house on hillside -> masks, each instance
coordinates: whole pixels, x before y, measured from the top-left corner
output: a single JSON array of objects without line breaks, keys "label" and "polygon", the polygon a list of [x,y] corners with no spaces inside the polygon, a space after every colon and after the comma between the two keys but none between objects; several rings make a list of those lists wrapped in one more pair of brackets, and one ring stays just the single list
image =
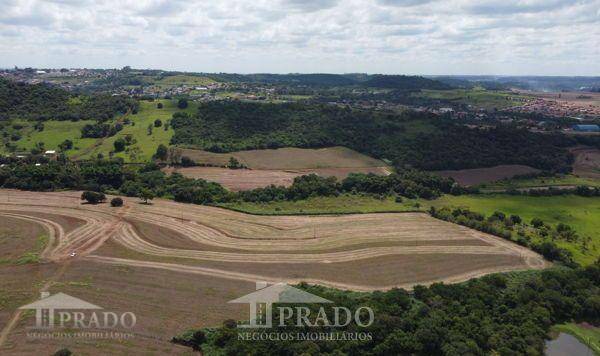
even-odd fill
[{"label": "house on hillside", "polygon": [[50,159],[54,159],[53,160],[57,159],[57,152],[54,150],[47,150],[46,152],[45,150],[44,156]]}]

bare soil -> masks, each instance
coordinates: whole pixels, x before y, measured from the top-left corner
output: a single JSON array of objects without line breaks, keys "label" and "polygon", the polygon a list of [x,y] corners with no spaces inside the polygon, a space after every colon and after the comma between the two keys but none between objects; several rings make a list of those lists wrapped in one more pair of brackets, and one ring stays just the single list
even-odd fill
[{"label": "bare soil", "polygon": [[[417,213],[328,216],[254,216],[217,208],[183,204],[157,199],[150,206],[125,197],[124,207],[114,208],[106,204],[80,204],[80,192],[39,193],[10,191],[10,196],[0,193],[0,226],[10,225],[19,236],[12,246],[17,250],[28,250],[41,231],[47,234],[49,243],[41,254],[42,262],[22,266],[0,265],[0,353],[17,354],[50,354],[64,346],[79,354],[131,354],[131,350],[144,354],[189,354],[190,350],[169,343],[171,337],[189,328],[218,325],[226,319],[243,319],[248,316],[245,306],[226,303],[254,290],[254,281],[298,283],[302,281],[345,289],[368,291],[396,287],[408,288],[437,281],[456,282],[493,272],[545,267],[546,263],[534,252],[501,239]],[[16,311],[19,306],[36,300],[42,290],[65,293],[116,312],[133,311],[138,321],[130,340],[60,339],[30,340],[26,334],[33,322],[33,313]]]},{"label": "bare soil", "polygon": [[318,149],[286,148],[259,150],[240,151],[229,153],[214,153],[200,150],[182,149],[182,155],[189,157],[198,163],[210,164],[220,166],[226,166],[231,156],[236,158],[247,167],[251,169],[278,170],[293,170],[327,168],[350,168],[383,167],[387,166],[383,161],[367,156],[345,147],[338,146]]},{"label": "bare soil", "polygon": [[600,150],[592,148],[584,147],[578,147],[571,150],[575,157],[575,161],[573,165],[573,174],[582,177],[600,179]]}]

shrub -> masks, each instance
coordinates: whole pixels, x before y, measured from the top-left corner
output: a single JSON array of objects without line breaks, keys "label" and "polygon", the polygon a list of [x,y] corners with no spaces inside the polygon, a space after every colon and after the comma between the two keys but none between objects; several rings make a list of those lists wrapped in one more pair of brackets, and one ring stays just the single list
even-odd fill
[{"label": "shrub", "polygon": [[162,125],[162,121],[160,119],[156,119],[154,122],[154,127],[161,127]]},{"label": "shrub", "polygon": [[120,152],[124,151],[126,145],[126,141],[122,138],[118,138],[120,139],[115,140],[113,144],[114,146],[115,152]]},{"label": "shrub", "polygon": [[89,203],[92,204],[96,204],[102,202],[104,202],[106,199],[105,195],[102,193],[91,191],[84,191],[81,196],[81,200],[85,200]]},{"label": "shrub", "polygon": [[157,102],[157,107],[158,109],[162,109],[163,107],[163,105],[160,101],[158,104]]},{"label": "shrub", "polygon": [[166,146],[162,144],[160,144],[157,148],[155,155],[155,158],[158,159],[162,160],[166,160],[168,156],[168,150]]},{"label": "shrub", "polygon": [[153,199],[154,198],[154,194],[151,190],[144,188],[143,187],[139,193],[139,197],[143,200],[145,204],[148,204],[148,201]]},{"label": "shrub", "polygon": [[186,156],[182,156],[181,159],[181,165],[184,167],[191,167],[196,165],[196,162],[191,159],[190,157]]},{"label": "shrub", "polygon": [[121,198],[117,197],[111,200],[110,205],[113,207],[119,207],[123,206],[123,200]]},{"label": "shrub", "polygon": [[536,228],[539,228],[544,225],[544,221],[538,218],[533,218],[531,221],[531,225]]},{"label": "shrub", "polygon": [[179,100],[177,106],[180,109],[184,109],[188,107],[188,103],[187,99],[182,99],[184,98],[180,99]]}]

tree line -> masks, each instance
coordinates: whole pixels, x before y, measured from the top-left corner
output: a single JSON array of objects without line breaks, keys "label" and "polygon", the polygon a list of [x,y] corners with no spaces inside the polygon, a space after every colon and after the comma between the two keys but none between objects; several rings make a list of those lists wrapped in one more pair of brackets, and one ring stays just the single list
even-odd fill
[{"label": "tree line", "polygon": [[321,177],[313,174],[296,177],[290,187],[272,186],[234,193],[227,190],[217,183],[185,177],[177,173],[166,175],[156,163],[149,163],[141,167],[125,165],[121,159],[104,160],[100,159],[78,162],[72,162],[61,156],[60,161],[50,161],[46,158],[43,159],[44,164],[36,165],[31,162],[18,162],[8,159],[5,167],[0,168],[0,187],[39,191],[48,191],[64,189],[77,189],[101,192],[116,192],[128,196],[139,196],[144,191],[151,191],[154,196],[169,198],[180,202],[202,204],[229,202],[237,200],[252,202],[266,202],[278,200],[300,200],[318,196],[334,196],[344,193],[361,193],[382,196],[392,195],[413,198],[433,199],[444,193],[457,193],[457,185],[452,179],[414,170],[408,170],[387,176],[359,173],[351,174],[339,183],[335,177]]}]

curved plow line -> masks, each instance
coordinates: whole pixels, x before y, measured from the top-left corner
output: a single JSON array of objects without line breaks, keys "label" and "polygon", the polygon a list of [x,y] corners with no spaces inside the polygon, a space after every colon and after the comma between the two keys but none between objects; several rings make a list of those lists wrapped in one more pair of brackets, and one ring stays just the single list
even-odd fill
[{"label": "curved plow line", "polygon": [[[285,282],[289,284],[298,284],[302,282],[327,286],[333,288],[357,291],[363,291],[367,292],[379,290],[388,290],[394,288],[402,288],[410,290],[416,283],[404,283],[389,285],[372,286],[343,283],[324,279],[298,278],[276,278],[262,275],[228,271],[217,269],[168,263],[153,262],[107,257],[95,255],[88,255],[84,259],[96,262],[113,265],[160,269],[183,273],[199,274],[213,277],[254,282],[258,280],[274,283]],[[509,266],[503,267],[492,267],[453,276],[419,282],[419,284],[426,285],[438,282],[452,283],[456,283],[483,276],[492,273],[505,272],[519,270],[523,270],[524,268]]]},{"label": "curved plow line", "polygon": [[464,246],[432,246],[410,247],[403,246],[399,247],[375,247],[348,251],[314,254],[252,254],[206,251],[194,251],[161,247],[150,243],[142,239],[128,223],[123,229],[121,234],[117,235],[116,240],[129,249],[146,254],[167,257],[178,257],[213,261],[232,262],[270,263],[277,262],[292,263],[331,262],[345,262],[388,255],[405,254],[429,254],[433,253],[456,254],[483,254],[512,255],[511,251],[498,247]]}]

